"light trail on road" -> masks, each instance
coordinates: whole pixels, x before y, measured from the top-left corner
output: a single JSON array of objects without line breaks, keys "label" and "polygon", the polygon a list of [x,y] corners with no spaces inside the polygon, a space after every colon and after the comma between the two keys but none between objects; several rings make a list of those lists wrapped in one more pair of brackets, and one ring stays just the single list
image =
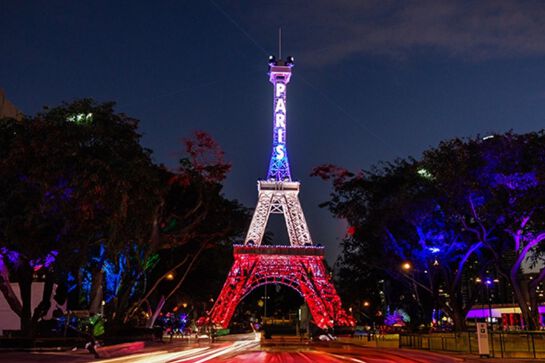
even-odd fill
[{"label": "light trail on road", "polygon": [[201,347],[178,351],[170,351],[162,350],[153,352],[136,354],[128,356],[116,358],[101,360],[100,363],[190,363],[202,363],[210,361],[222,361],[222,357],[227,356],[231,356],[240,352],[246,352],[259,348],[259,342],[244,340],[242,341],[226,342],[205,347]]},{"label": "light trail on road", "polygon": [[236,341],[230,346],[224,347],[213,350],[197,356],[194,356],[183,359],[178,359],[169,361],[168,363],[190,362],[193,363],[201,363],[209,361],[226,355],[235,353],[236,352],[248,350],[252,347],[258,347],[258,343],[253,341]]},{"label": "light trail on road", "polygon": [[137,354],[126,357],[122,357],[103,360],[101,360],[101,363],[122,363],[126,362],[143,363],[159,363],[168,362],[174,359],[178,359],[184,357],[193,357],[197,354],[207,350],[211,350],[211,347],[203,347],[201,348],[196,348],[175,352],[163,351],[165,350],[154,352]]},{"label": "light trail on road", "polygon": [[44,362],[74,362],[127,363],[440,363],[483,362],[476,357],[462,357],[426,351],[391,348],[390,349],[365,347],[337,342],[299,342],[287,343],[281,340],[277,341],[267,341],[263,344],[258,340],[253,339],[253,334],[251,339],[242,339],[236,336],[224,337],[224,340],[214,343],[196,341],[175,345],[164,344],[160,346],[146,348],[147,351],[121,357],[96,360],[89,356],[85,357],[80,353],[72,355],[68,352],[45,352],[35,355],[18,356],[15,352],[6,358],[12,363],[39,361]]}]

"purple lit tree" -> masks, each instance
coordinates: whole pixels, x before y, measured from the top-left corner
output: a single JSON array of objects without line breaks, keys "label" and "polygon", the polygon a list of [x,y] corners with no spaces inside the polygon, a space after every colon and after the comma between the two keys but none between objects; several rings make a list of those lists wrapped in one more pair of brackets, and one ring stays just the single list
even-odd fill
[{"label": "purple lit tree", "polygon": [[[545,270],[542,263],[544,250],[542,242],[545,238],[545,163],[545,136],[542,132],[519,135],[511,133],[489,137],[482,139],[478,138],[465,141],[457,140],[441,143],[439,147],[424,154],[424,163],[434,170],[438,186],[445,191],[445,199],[449,200],[449,213],[456,218],[462,229],[473,242],[482,245],[489,257],[489,263],[505,281],[511,285],[515,298],[519,305],[527,328],[532,329],[539,327],[539,315],[537,307],[536,293],[537,285],[545,279]],[[525,270],[532,261],[539,272],[535,279],[531,280]]]},{"label": "purple lit tree", "polygon": [[[339,261],[341,275],[347,281],[364,277],[369,285],[369,277],[378,274],[391,285],[404,284],[393,289],[397,294],[384,290],[384,304],[403,307],[415,318],[411,321],[415,326],[426,321],[432,308],[441,308],[451,317],[459,331],[465,327],[464,318],[471,305],[464,300],[461,293],[462,273],[467,262],[481,246],[467,242],[461,232],[457,231],[456,224],[443,209],[440,190],[436,188],[434,178],[413,159],[385,164],[357,176],[337,172],[333,177],[334,192],[330,201],[325,204],[336,216],[346,219],[355,231],[343,241],[343,253]],[[406,269],[401,266],[407,262]]]},{"label": "purple lit tree", "polygon": [[[326,204],[335,215],[346,219],[355,229],[355,233],[345,241],[341,264],[356,271],[355,266],[366,265],[376,271],[383,271],[393,279],[403,279],[413,286],[413,297],[419,301],[419,290],[428,293],[454,321],[458,329],[462,329],[465,313],[470,307],[476,288],[464,280],[464,275],[477,274],[493,271],[510,284],[528,328],[538,328],[537,285],[545,279],[545,270],[543,266],[545,230],[545,135],[540,132],[521,135],[510,133],[466,140],[455,139],[443,142],[436,148],[427,150],[420,161],[409,159],[381,165],[361,177],[343,173],[330,173],[325,176],[334,176],[334,192],[330,201]],[[524,269],[531,265],[540,271],[531,280]],[[398,268],[403,260],[411,261],[411,268],[403,273]]]},{"label": "purple lit tree", "polygon": [[[67,274],[71,272],[77,276],[79,268],[104,245],[109,256],[113,256],[130,241],[139,244],[149,240],[153,212],[158,202],[159,180],[157,167],[151,163],[150,152],[140,147],[136,121],[113,111],[113,104],[97,104],[90,100],[81,100],[45,111],[37,116],[20,121],[0,120],[0,237],[1,271],[0,288],[11,308],[20,316],[22,329],[27,335],[32,335],[35,325],[49,309],[54,284],[64,285]],[[98,310],[101,300],[98,293],[102,275],[102,268],[100,260],[93,272],[92,284],[94,292],[90,310]],[[30,304],[32,284],[36,277],[45,281],[42,301],[32,313]],[[21,292],[20,300],[14,293],[11,282],[17,282]]]}]

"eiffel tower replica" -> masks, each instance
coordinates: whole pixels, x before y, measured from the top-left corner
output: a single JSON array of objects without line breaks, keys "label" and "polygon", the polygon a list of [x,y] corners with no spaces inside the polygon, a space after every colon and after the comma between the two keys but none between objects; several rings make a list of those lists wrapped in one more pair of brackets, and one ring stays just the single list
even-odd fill
[{"label": "eiffel tower replica", "polygon": [[[324,247],[313,244],[298,196],[301,183],[292,180],[290,170],[286,145],[287,106],[286,102],[287,85],[290,80],[294,63],[293,57],[287,57],[286,61],[270,56],[269,61],[269,79],[273,86],[273,145],[267,180],[258,180],[258,201],[243,245],[234,245],[234,262],[219,296],[210,312],[210,316],[213,323],[227,328],[237,306],[253,289],[266,284],[280,284],[288,286],[299,292],[309,307],[314,323],[321,328],[354,325],[354,319],[342,309],[340,300],[326,270],[324,262]],[[263,245],[262,241],[270,214],[282,214],[285,219],[290,245]]]}]

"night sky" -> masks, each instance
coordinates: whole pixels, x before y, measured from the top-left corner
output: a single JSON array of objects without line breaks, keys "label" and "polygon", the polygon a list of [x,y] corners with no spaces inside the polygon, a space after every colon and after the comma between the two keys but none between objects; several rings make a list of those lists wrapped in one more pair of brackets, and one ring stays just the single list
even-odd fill
[{"label": "night sky", "polygon": [[293,177],[302,182],[301,200],[314,241],[328,246],[328,261],[333,262],[346,226],[317,205],[327,200],[330,189],[322,180],[308,176],[315,166],[329,162],[354,170],[400,157],[417,156],[446,138],[475,136],[512,129],[519,133],[544,128],[545,118],[545,1],[428,1],[225,1],[213,0],[177,1],[0,1],[0,84],[9,99],[23,112],[31,115],[49,105],[84,97],[118,101],[117,110],[141,120],[142,143],[153,150],[155,160],[174,168],[183,148],[180,141],[196,130],[206,130],[219,141],[233,167],[225,186],[225,194],[253,208],[257,199],[256,179],[265,178],[271,151],[272,123],[272,87],[267,78],[267,55],[277,54],[278,28],[283,28],[283,55],[293,55],[296,61],[288,91],[288,147]]}]

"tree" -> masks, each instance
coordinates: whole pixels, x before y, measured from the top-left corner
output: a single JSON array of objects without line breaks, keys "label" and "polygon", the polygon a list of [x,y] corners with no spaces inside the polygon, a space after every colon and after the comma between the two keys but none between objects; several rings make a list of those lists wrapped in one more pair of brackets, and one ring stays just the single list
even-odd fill
[{"label": "tree", "polygon": [[[474,252],[444,212],[439,199],[440,193],[430,178],[423,174],[416,161],[409,159],[380,165],[372,170],[355,176],[345,172],[340,174],[333,169],[337,176],[333,178],[334,190],[331,201],[325,204],[336,216],[347,219],[351,227],[351,234],[343,241],[343,253],[340,259],[341,272],[349,276],[369,276],[380,274],[382,279],[404,281],[407,286],[395,289],[399,292],[397,304],[403,304],[406,311],[413,312],[411,322],[417,326],[425,321],[432,308],[441,308],[453,319],[458,329],[463,329],[465,314],[471,305],[463,303],[460,292],[461,274],[469,255]],[[330,177],[332,171],[322,168],[315,171],[316,176]],[[406,269],[401,268],[404,263],[408,263]],[[388,303],[394,302],[391,296]],[[362,269],[368,273],[362,275]],[[386,292],[382,285],[382,294]]]},{"label": "tree", "polygon": [[[222,183],[230,167],[223,159],[221,148],[207,133],[199,132],[186,143],[187,157],[181,159],[179,169],[172,172],[151,162],[151,151],[142,147],[137,129],[138,121],[115,112],[113,103],[98,104],[91,100],[80,100],[50,109],[21,121],[0,120],[0,289],[14,312],[20,316],[23,330],[31,336],[36,324],[47,312],[55,283],[59,285],[56,298],[69,295],[72,308],[87,309],[92,313],[104,313],[109,328],[115,330],[135,315],[144,303],[148,308],[151,326],[167,300],[175,295],[204,250],[238,236],[248,218],[247,211],[238,203],[222,196]],[[30,308],[31,285],[37,274],[45,278],[45,287],[42,301],[33,313]],[[171,273],[176,273],[175,286],[161,284]],[[11,281],[20,283],[21,300],[12,289]]]},{"label": "tree", "polygon": [[[363,176],[357,176],[328,167],[318,169],[316,174],[333,179],[334,193],[327,205],[335,215],[347,219],[356,232],[344,245],[343,261],[355,262],[354,254],[362,259],[360,264],[368,264],[375,269],[384,269],[394,278],[402,277],[414,286],[414,294],[417,298],[419,289],[430,294],[454,320],[458,329],[463,328],[463,320],[472,299],[462,296],[474,294],[475,287],[464,283],[463,275],[468,273],[469,262],[476,262],[481,275],[492,269],[509,282],[529,328],[538,327],[537,285],[545,279],[543,264],[544,214],[544,133],[539,132],[520,135],[509,133],[465,140],[455,139],[443,142],[436,148],[425,151],[421,160],[408,159],[381,165]],[[524,270],[525,260],[540,268],[536,278],[529,282]],[[409,271],[400,274],[396,267],[404,260],[409,260],[413,265]]]},{"label": "tree", "polygon": [[[50,109],[21,121],[2,120],[0,124],[1,157],[0,166],[0,240],[1,245],[2,291],[12,308],[21,318],[22,329],[30,335],[37,321],[47,312],[54,282],[63,283],[63,277],[76,270],[97,251],[103,251],[109,256],[114,256],[130,241],[139,245],[148,240],[159,189],[157,167],[151,163],[150,152],[140,146],[136,120],[113,112],[113,103],[98,104],[91,100],[82,100]],[[31,289],[34,273],[45,275],[44,297],[33,315],[30,309]],[[94,273],[95,297],[98,296],[103,260],[98,259]],[[21,302],[11,291],[10,278],[18,282],[21,290]],[[96,297],[92,304],[100,304],[101,297]]]},{"label": "tree", "polygon": [[[533,329],[539,327],[539,316],[535,292],[539,283],[545,279],[544,265],[539,263],[543,255],[542,242],[545,237],[544,222],[544,205],[545,169],[543,165],[545,140],[543,132],[530,133],[519,135],[510,132],[502,135],[493,135],[483,139],[478,138],[465,141],[455,140],[441,143],[437,149],[431,150],[424,154],[424,162],[431,167],[439,185],[445,192],[445,197],[451,201],[450,213],[457,216],[463,230],[469,234],[475,243],[480,243],[487,251],[490,257],[489,262],[501,276],[510,283],[527,327]],[[528,281],[528,275],[524,273],[524,264],[530,259],[541,269],[534,280]]]},{"label": "tree", "polygon": [[[235,238],[240,237],[249,220],[248,210],[237,202],[225,198],[222,194],[222,182],[230,168],[229,164],[224,161],[221,147],[205,132],[196,132],[194,138],[185,141],[187,157],[181,158],[179,170],[171,174],[161,208],[159,228],[152,241],[153,250],[162,255],[171,255],[170,263],[162,268],[160,273],[155,275],[154,282],[134,304],[124,317],[125,323],[136,315],[144,305],[147,318],[146,326],[152,327],[167,302],[178,293],[180,288],[196,265],[203,252],[222,243],[233,242]],[[169,283],[168,278],[175,276],[173,283]]]}]

